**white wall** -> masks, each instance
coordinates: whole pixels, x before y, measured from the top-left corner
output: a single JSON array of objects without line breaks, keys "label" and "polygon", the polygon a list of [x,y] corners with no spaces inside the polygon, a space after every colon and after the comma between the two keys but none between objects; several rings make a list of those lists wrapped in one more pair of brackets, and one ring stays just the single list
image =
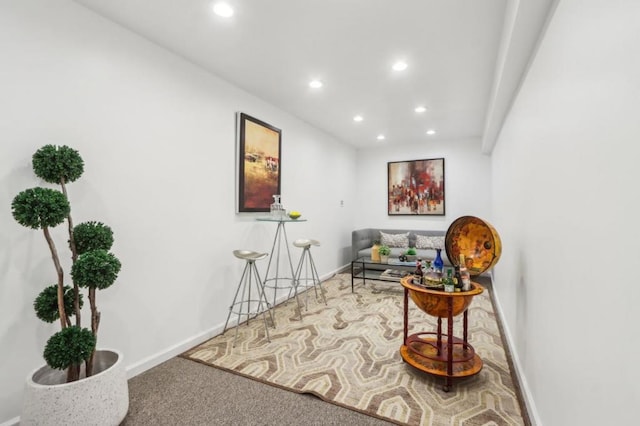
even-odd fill
[{"label": "white wall", "polygon": [[640,290],[636,279],[639,202],[638,142],[640,138],[640,43],[640,4],[636,1],[561,0],[492,156],[494,224],[500,231],[504,247],[502,259],[495,268],[495,286],[536,423],[548,426],[637,424],[636,405],[640,398],[640,369],[634,364],[640,355],[636,314],[640,301]]},{"label": "white wall", "polygon": [[[67,144],[79,149],[86,163],[86,174],[69,188],[76,222],[94,219],[112,225],[117,240],[113,250],[124,263],[117,285],[98,296],[102,314],[100,346],[122,349],[131,375],[220,330],[242,266],[229,252],[236,247],[269,251],[274,227],[234,213],[235,140],[234,113],[241,110],[283,129],[283,200],[286,207],[301,210],[310,221],[287,227],[290,239],[305,236],[321,238],[323,246],[313,253],[323,274],[328,274],[348,261],[351,230],[358,227],[445,229],[456,217],[469,214],[487,219],[498,229],[503,241],[503,255],[495,270],[495,285],[535,423],[549,425],[633,424],[632,409],[640,397],[640,374],[633,362],[639,355],[633,311],[640,302],[640,291],[633,280],[639,197],[636,144],[639,139],[640,76],[640,4],[634,1],[561,0],[537,57],[490,158],[480,154],[479,141],[439,141],[407,146],[373,148],[356,153],[327,135],[70,2],[0,0],[0,94],[0,283],[0,422],[19,415],[24,376],[42,362],[40,352],[55,327],[40,323],[32,313],[31,303],[44,284],[56,279],[42,234],[21,227],[12,219],[9,206],[16,193],[40,183],[31,172],[30,156],[45,143]],[[446,217],[389,217],[386,212],[386,162],[445,157],[447,208]],[[64,250],[64,231],[55,231],[60,250]]]},{"label": "white wall", "polygon": [[[255,222],[255,215],[235,215],[235,112],[244,111],[283,130],[282,194],[285,207],[300,210],[309,221],[287,227],[289,240],[304,236],[321,239],[323,245],[313,252],[321,275],[327,275],[347,262],[355,207],[355,152],[325,134],[71,2],[39,0],[1,0],[0,5],[0,118],[0,384],[0,423],[19,415],[23,382],[29,371],[41,365],[43,345],[57,327],[37,321],[32,308],[33,299],[45,285],[55,282],[54,269],[42,233],[21,227],[11,216],[10,205],[14,196],[23,189],[43,184],[31,172],[30,157],[42,144],[67,144],[79,150],[85,161],[85,176],[69,186],[75,223],[97,219],[113,227],[116,241],[113,250],[124,266],[116,285],[97,296],[102,317],[98,346],[123,350],[131,376],[220,331],[244,263],[232,257],[231,249],[242,248],[270,251],[275,224]],[[64,228],[54,230],[59,250],[66,261]]]},{"label": "white wall", "polygon": [[[427,140],[411,145],[395,145],[391,142],[358,151],[356,162],[357,176],[356,193],[358,208],[356,215],[356,228],[386,228],[405,229],[446,230],[451,223],[460,216],[470,215],[479,217],[491,223],[490,211],[491,189],[490,157],[482,154],[480,141],[476,139],[449,141]],[[416,160],[431,158],[445,158],[445,216],[388,216],[387,211],[387,162]]]}]

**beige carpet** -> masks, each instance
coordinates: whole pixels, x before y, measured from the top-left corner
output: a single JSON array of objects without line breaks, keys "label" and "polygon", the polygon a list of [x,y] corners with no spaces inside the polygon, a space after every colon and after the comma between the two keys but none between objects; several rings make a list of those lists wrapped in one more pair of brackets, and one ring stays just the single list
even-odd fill
[{"label": "beige carpet", "polygon": [[[488,291],[474,298],[469,310],[470,341],[485,364],[480,373],[472,377],[455,380],[449,393],[442,390],[443,379],[416,370],[402,361],[399,352],[402,341],[403,317],[403,291],[399,284],[367,281],[367,286],[357,285],[355,293],[351,293],[351,279],[349,274],[341,274],[323,283],[328,305],[316,300],[311,291],[308,306],[300,322],[295,301],[291,300],[275,308],[276,329],[270,327],[271,342],[266,342],[263,319],[258,318],[240,326],[235,348],[233,344],[234,328],[186,352],[183,357],[223,369],[266,383],[300,393],[311,393],[329,402],[400,424],[419,425],[522,425],[527,423],[523,418]],[[435,319],[424,314],[410,302],[410,333],[435,330]],[[454,334],[460,336],[461,320],[455,321]]]}]

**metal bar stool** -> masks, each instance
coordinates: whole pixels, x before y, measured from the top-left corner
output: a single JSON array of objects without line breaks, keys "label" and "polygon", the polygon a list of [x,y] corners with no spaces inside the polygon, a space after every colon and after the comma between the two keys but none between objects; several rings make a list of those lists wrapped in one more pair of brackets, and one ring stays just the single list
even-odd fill
[{"label": "metal bar stool", "polygon": [[[312,256],[310,250],[310,246],[319,246],[320,244],[317,240],[309,239],[299,239],[294,241],[293,246],[303,249],[296,271],[295,275],[298,288],[302,288],[306,290],[313,287],[315,294],[317,300],[318,298],[318,292],[317,287],[320,286],[320,294],[326,306],[327,302],[324,293],[322,290],[321,282]],[[305,294],[305,305],[308,311],[308,290]],[[302,275],[303,268],[305,271],[304,278]]]},{"label": "metal bar stool", "polygon": [[[270,307],[265,295],[263,286],[255,261],[263,259],[268,256],[268,253],[260,253],[252,251],[240,250],[234,250],[233,253],[237,258],[245,260],[245,266],[232,303],[229,308],[229,312],[223,332],[226,332],[230,317],[232,313],[237,314],[237,324],[233,344],[234,348],[238,333],[238,329],[241,323],[241,317],[246,316],[246,323],[248,324],[250,317],[254,317],[262,313],[267,341],[270,341],[265,310],[268,311],[273,325],[274,322]],[[257,299],[252,299],[252,283],[257,291]],[[238,299],[241,289],[242,293],[240,299]]]}]

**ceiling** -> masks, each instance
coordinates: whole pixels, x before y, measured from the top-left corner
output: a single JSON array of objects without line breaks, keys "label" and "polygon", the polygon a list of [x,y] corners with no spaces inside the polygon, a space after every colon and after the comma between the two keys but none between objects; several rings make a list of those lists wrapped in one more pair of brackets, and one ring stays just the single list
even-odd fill
[{"label": "ceiling", "polygon": [[[106,18],[181,56],[229,82],[293,115],[342,141],[359,148],[383,145],[478,139],[484,152],[489,152],[544,26],[551,0],[226,0],[235,10],[234,16],[226,19],[213,14],[211,0],[74,0]],[[392,63],[403,59],[409,66],[402,72],[392,70]],[[324,85],[319,90],[308,87],[311,79],[320,79]],[[413,111],[419,104],[428,108],[423,114]],[[360,123],[352,119],[357,115],[364,117]],[[433,136],[425,133],[430,129],[437,131]],[[268,121],[268,117],[256,117]]]}]

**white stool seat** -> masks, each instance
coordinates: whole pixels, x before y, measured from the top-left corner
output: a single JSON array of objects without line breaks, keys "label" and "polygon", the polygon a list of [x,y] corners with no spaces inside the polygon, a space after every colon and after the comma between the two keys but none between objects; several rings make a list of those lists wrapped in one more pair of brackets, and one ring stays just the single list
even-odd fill
[{"label": "white stool seat", "polygon": [[293,246],[300,248],[310,247],[311,245],[316,246],[320,246],[320,242],[316,240],[312,239],[298,239],[293,242]]},{"label": "white stool seat", "polygon": [[268,256],[268,253],[261,253],[253,251],[243,250],[234,250],[233,252],[234,256],[240,259],[253,261],[260,260]]}]

